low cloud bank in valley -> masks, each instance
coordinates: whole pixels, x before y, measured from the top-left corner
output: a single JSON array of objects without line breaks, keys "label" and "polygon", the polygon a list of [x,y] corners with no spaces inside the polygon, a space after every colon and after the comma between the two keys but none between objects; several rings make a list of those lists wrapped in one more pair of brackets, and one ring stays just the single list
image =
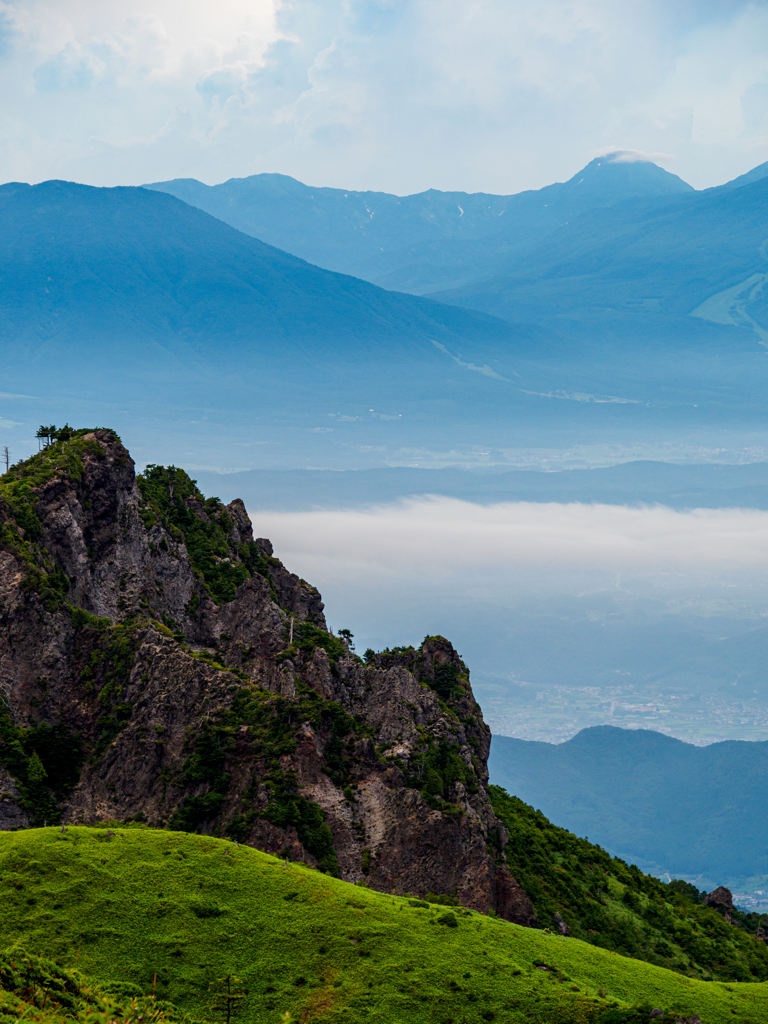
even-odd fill
[{"label": "low cloud bank in valley", "polygon": [[748,509],[703,509],[676,511],[662,506],[639,507],[575,504],[507,503],[485,506],[445,497],[422,497],[392,505],[361,510],[255,514],[255,526],[260,533],[271,537],[282,558],[306,575],[372,573],[383,577],[442,576],[457,570],[484,569],[549,568],[655,572],[751,571],[768,566],[768,512]]},{"label": "low cloud bank in valley", "polygon": [[768,724],[768,691],[764,668],[768,628],[768,511],[729,509],[677,511],[664,507],[515,503],[484,506],[442,497],[426,497],[363,510],[254,514],[255,531],[272,539],[276,552],[290,568],[321,588],[330,626],[351,628],[359,651],[419,643],[428,634],[448,636],[471,668],[473,687],[494,733],[553,742],[567,739],[586,726],[604,724],[657,729],[691,742],[763,738]]}]

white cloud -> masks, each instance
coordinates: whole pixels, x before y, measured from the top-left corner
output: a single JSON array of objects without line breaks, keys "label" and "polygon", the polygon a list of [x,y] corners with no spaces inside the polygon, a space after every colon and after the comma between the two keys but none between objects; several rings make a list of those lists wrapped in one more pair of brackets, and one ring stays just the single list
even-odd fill
[{"label": "white cloud", "polygon": [[768,111],[763,101],[753,113],[752,124],[747,109],[750,93],[763,92],[768,86],[768,62],[765,57],[768,40],[768,8],[762,4],[748,4],[728,24],[702,25],[692,32],[676,60],[673,71],[663,82],[649,111],[660,122],[681,113],[690,121],[691,142],[712,146],[738,146],[752,134],[763,135],[768,131]]},{"label": "white cloud", "polygon": [[673,155],[662,153],[647,153],[640,150],[632,149],[618,149],[610,146],[609,148],[597,155],[605,155],[608,159],[608,163],[629,163],[642,162],[665,163],[671,162],[676,159]]},{"label": "white cloud", "polygon": [[661,506],[636,508],[606,505],[511,503],[483,506],[444,497],[426,497],[366,510],[283,513],[253,513],[254,527],[259,534],[270,537],[280,558],[308,579],[329,575],[362,576],[371,584],[371,575],[405,580],[492,569],[499,572],[534,568],[647,572],[755,572],[768,568],[768,511],[731,509],[677,511]]},{"label": "white cloud", "polygon": [[[735,714],[733,680],[741,673],[760,679],[759,645],[768,615],[768,511],[700,510],[686,513],[660,508],[518,503],[483,507],[445,498],[431,498],[363,511],[252,514],[255,533],[272,538],[276,553],[290,569],[321,588],[330,626],[351,628],[359,650],[420,643],[425,635],[441,634],[452,641],[471,669],[473,687],[494,732],[552,741],[564,740],[584,726],[612,722],[608,701],[647,703],[660,695],[698,693],[705,699],[690,712],[688,700],[672,726],[658,718],[643,726],[668,730],[686,739],[755,738],[756,729]],[[712,672],[696,665],[696,655],[712,643]],[[717,641],[734,637],[728,664],[717,653]],[[754,699],[763,720],[766,701],[764,687]],[[713,679],[720,688],[721,709],[711,702]]]},{"label": "white cloud", "polygon": [[[702,510],[686,513],[661,508],[515,503],[484,507],[446,498],[426,498],[363,511],[252,514],[255,534],[271,538],[277,554],[289,568],[320,588],[331,625],[349,627],[357,635],[359,649],[419,643],[425,635],[437,633],[450,637],[469,661],[476,682],[496,683],[530,672],[546,685],[587,685],[593,669],[606,686],[605,663],[622,672],[645,658],[649,638],[659,629],[659,658],[664,662],[672,634],[690,647],[691,630],[714,639],[763,624],[768,613],[768,511]],[[554,647],[544,654],[536,645],[554,640]],[[608,645],[602,653],[592,646]]]},{"label": "white cloud", "polygon": [[406,192],[431,187],[511,192],[570,177],[596,150],[620,150],[619,161],[677,154],[679,174],[702,186],[739,174],[767,155],[768,13],[764,4],[645,0],[619,6],[606,0],[477,0],[218,0],[156,0],[150,11],[133,0],[0,0],[0,81],[5,103],[0,125],[0,178],[34,180],[57,175],[106,185],[192,175],[210,181],[267,170],[289,173],[313,183]]}]

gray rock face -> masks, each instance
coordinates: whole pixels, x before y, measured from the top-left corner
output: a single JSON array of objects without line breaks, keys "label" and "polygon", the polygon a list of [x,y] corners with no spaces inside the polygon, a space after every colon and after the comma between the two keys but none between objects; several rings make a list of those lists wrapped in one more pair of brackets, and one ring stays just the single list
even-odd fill
[{"label": "gray rock face", "polygon": [[14,830],[28,827],[30,823],[30,817],[19,805],[20,794],[14,779],[4,767],[0,766],[0,831]]},{"label": "gray rock face", "polygon": [[570,927],[565,922],[560,913],[558,911],[553,917],[553,922],[560,934],[566,936],[570,935]]},{"label": "gray rock face", "polygon": [[[283,567],[266,539],[253,540],[251,523],[240,500],[216,511],[195,496],[174,500],[178,515],[204,530],[224,522],[229,554],[211,556],[207,564],[236,566],[242,581],[231,600],[214,601],[203,570],[195,568],[182,533],[137,487],[131,457],[111,431],[97,431],[81,440],[78,473],[59,468],[30,490],[38,526],[25,532],[13,501],[0,499],[0,682],[7,699],[10,725],[32,727],[44,759],[58,728],[76,762],[48,761],[49,775],[32,785],[30,750],[15,782],[7,772],[0,781],[0,828],[25,827],[41,818],[40,791],[57,800],[62,822],[139,818],[153,825],[230,836],[259,848],[295,857],[386,892],[455,894],[467,905],[529,925],[535,921],[530,901],[504,864],[505,829],[493,814],[487,793],[490,732],[473,697],[466,667],[446,639],[429,637],[420,648],[385,652],[366,665],[327,631],[319,592]],[[66,600],[50,598],[50,584],[55,566],[69,579]],[[8,750],[0,746],[0,763],[10,764]]]},{"label": "gray rock face", "polygon": [[731,891],[727,887],[720,886],[704,897],[704,904],[719,910],[723,912],[725,920],[732,924],[732,918],[733,904]]}]

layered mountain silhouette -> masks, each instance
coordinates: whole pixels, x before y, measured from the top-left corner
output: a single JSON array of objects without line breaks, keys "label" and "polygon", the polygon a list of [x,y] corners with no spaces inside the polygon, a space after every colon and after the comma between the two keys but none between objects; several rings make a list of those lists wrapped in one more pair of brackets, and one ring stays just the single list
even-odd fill
[{"label": "layered mountain silhouette", "polygon": [[[768,241],[768,168],[765,164],[721,187],[699,192],[651,162],[616,154],[594,160],[567,182],[512,196],[430,192],[408,197],[313,188],[278,175],[257,175],[211,187],[189,180],[153,184],[240,227],[312,260],[374,281],[542,330],[531,357],[548,371],[536,384],[525,366],[522,388],[560,399],[652,401],[658,409],[681,402],[694,410],[711,401],[729,406],[735,393],[756,414],[764,373],[764,343],[768,342],[768,314],[762,294],[768,271],[764,242]],[[519,371],[518,352],[491,365],[509,380]],[[550,390],[540,383],[544,378],[561,382]]]},{"label": "layered mountain silhouette", "polygon": [[10,184],[0,187],[0,229],[2,233],[0,331],[6,351],[30,352],[42,345],[126,341],[154,342],[210,359],[247,359],[249,353],[317,356],[370,357],[378,349],[382,355],[435,352],[434,342],[511,340],[508,324],[419,298],[389,293],[356,279],[325,271],[242,233],[171,196],[139,188],[96,188],[53,180],[39,185]]},{"label": "layered mountain silhouette", "polygon": [[[152,419],[182,418],[199,448],[200,409],[224,423],[220,440],[258,419],[270,433],[262,442],[284,447],[266,465],[286,466],[285,428],[315,432],[317,439],[291,442],[303,465],[360,465],[356,453],[398,451],[397,461],[428,450],[448,464],[461,460],[461,446],[538,447],[604,443],[714,429],[754,430],[763,420],[768,322],[762,307],[768,180],[757,167],[747,182],[700,193],[657,166],[616,156],[595,160],[567,182],[511,197],[430,192],[409,198],[308,187],[282,176],[262,175],[212,188],[188,180],[146,188],[99,189],[60,181],[0,186],[0,356],[6,392],[37,397],[26,416],[49,420],[51,396],[69,396],[55,417],[114,418],[113,402],[146,402]],[[370,283],[373,277],[407,290],[394,293]],[[89,407],[73,408],[88,393]]]},{"label": "layered mountain silhouette", "polygon": [[262,174],[209,186],[188,178],[148,186],[174,195],[249,233],[316,263],[400,290],[433,297],[515,322],[541,323],[560,334],[579,334],[585,318],[591,335],[596,328],[608,332],[644,330],[650,322],[663,333],[665,346],[684,334],[686,346],[697,333],[707,337],[700,324],[679,321],[691,315],[712,324],[748,328],[753,340],[768,341],[768,321],[762,296],[768,265],[763,244],[768,238],[768,163],[719,187],[700,192],[651,162],[614,154],[593,160],[567,182],[508,196],[430,191],[408,197],[309,187],[283,175]]},{"label": "layered mountain silhouette", "polygon": [[765,838],[765,789],[768,778],[768,742],[724,741],[701,748],[649,730],[623,730],[609,725],[585,729],[566,742],[558,745],[494,736],[490,761],[491,779],[538,808],[570,830],[647,869],[703,877],[747,877],[768,872]]},{"label": "layered mountain silhouette", "polygon": [[364,192],[307,186],[285,175],[259,174],[209,187],[194,179],[178,179],[145,186],[174,195],[245,232],[319,265],[366,279],[386,287],[421,294],[478,276],[473,269],[496,256],[525,247],[585,210],[608,206],[632,197],[664,197],[693,191],[690,185],[650,162],[623,161],[618,153],[594,160],[566,182],[511,195],[430,191],[405,197],[377,192]]},{"label": "layered mountain silhouette", "polygon": [[738,187],[670,197],[664,201],[636,199],[583,213],[521,256],[511,256],[496,263],[496,276],[441,295],[444,299],[499,315],[538,320],[588,317],[592,330],[596,319],[693,317],[721,325],[749,327],[757,340],[768,341],[768,317],[762,289],[768,273],[768,178],[762,176]]}]

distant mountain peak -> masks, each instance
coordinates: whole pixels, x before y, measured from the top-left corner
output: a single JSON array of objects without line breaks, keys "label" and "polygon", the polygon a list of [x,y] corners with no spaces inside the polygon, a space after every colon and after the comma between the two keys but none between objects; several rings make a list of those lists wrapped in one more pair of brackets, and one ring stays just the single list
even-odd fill
[{"label": "distant mountain peak", "polygon": [[652,161],[649,155],[632,150],[617,150],[595,158],[560,187],[564,188],[590,182],[600,191],[595,197],[595,205],[604,205],[605,197],[619,202],[623,199],[694,191],[693,187],[679,177],[667,171]]}]

